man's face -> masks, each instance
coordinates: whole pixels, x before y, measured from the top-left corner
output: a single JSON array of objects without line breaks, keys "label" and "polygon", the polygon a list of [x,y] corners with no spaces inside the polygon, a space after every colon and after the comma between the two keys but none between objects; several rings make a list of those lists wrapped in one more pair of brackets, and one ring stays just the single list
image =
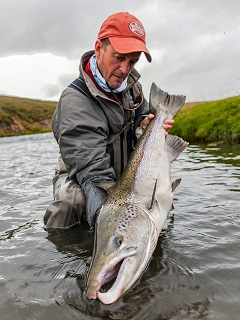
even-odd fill
[{"label": "man's face", "polygon": [[139,59],[141,54],[140,52],[136,52],[125,54],[120,54],[114,50],[111,44],[105,45],[98,39],[95,45],[95,50],[97,62],[98,67],[101,73],[108,85],[112,89],[116,89],[120,87],[122,83],[133,69],[136,63]]}]

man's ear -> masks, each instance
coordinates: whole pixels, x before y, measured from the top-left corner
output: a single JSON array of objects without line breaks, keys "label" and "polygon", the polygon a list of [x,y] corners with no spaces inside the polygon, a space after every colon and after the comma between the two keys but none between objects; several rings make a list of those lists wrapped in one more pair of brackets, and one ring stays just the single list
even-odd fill
[{"label": "man's ear", "polygon": [[100,57],[100,55],[102,47],[102,42],[98,39],[95,43],[95,54],[97,59],[101,58]]}]

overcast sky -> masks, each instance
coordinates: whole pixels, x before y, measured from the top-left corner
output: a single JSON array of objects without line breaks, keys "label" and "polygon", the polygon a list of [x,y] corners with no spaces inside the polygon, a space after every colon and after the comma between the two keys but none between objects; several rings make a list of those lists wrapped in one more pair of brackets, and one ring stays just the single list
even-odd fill
[{"label": "overcast sky", "polygon": [[0,0],[1,7],[0,14],[0,94],[46,100],[58,100],[62,91],[68,84],[78,76],[78,68],[81,55],[86,51],[93,49],[97,34],[100,26],[107,16],[120,11],[127,11],[136,16],[144,25],[147,36],[147,46],[153,58],[152,63],[148,63],[143,54],[136,67],[142,75],[141,80],[146,97],[148,98],[150,86],[153,81],[162,89],[172,94],[183,94],[187,96],[187,101],[199,101],[220,99],[240,94],[240,0],[123,0],[119,1],[105,0]]}]

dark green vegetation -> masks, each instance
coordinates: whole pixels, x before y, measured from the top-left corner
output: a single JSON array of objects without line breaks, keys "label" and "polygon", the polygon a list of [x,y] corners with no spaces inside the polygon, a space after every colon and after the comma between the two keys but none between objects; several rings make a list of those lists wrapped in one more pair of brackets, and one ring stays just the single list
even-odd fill
[{"label": "dark green vegetation", "polygon": [[51,118],[56,106],[56,102],[51,102],[21,98],[10,97],[6,96],[0,96],[0,137],[9,136],[28,134],[42,133],[51,131]]},{"label": "dark green vegetation", "polygon": [[[193,103],[186,103],[175,119],[175,123],[171,133],[172,134],[180,136],[189,142],[205,142],[210,143],[214,142],[229,143],[240,143],[240,96],[230,98],[211,102]],[[51,131],[51,119],[56,106],[56,102],[51,102],[3,96],[0,96],[0,137],[27,134],[31,134],[47,132]]]},{"label": "dark green vegetation", "polygon": [[221,100],[209,102],[195,103],[187,103],[175,118],[175,123],[173,129],[171,130],[171,134],[177,135],[190,142],[207,142],[240,143],[240,96],[237,96]]}]

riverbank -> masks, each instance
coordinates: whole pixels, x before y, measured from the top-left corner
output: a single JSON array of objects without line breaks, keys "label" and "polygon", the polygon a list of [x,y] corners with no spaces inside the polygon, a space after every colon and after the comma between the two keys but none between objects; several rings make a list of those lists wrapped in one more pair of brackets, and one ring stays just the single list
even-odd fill
[{"label": "riverbank", "polygon": [[239,96],[229,98],[216,101],[198,103],[186,104],[175,118],[175,123],[171,133],[180,136],[190,142],[204,142],[211,143],[215,142],[230,143],[240,143],[240,96]]},{"label": "riverbank", "polygon": [[30,134],[43,133],[51,131],[51,119],[57,103],[56,102],[52,102],[23,98],[4,96],[0,96],[0,137],[13,136],[23,135]]},{"label": "riverbank", "polygon": [[[211,143],[215,142],[228,143],[240,143],[240,96],[228,98],[216,101],[196,103],[186,103],[176,117],[174,126],[170,134],[178,135],[190,142],[204,142]],[[51,119],[56,106],[57,102],[52,102],[5,96],[0,96],[0,137],[51,132]]]}]

